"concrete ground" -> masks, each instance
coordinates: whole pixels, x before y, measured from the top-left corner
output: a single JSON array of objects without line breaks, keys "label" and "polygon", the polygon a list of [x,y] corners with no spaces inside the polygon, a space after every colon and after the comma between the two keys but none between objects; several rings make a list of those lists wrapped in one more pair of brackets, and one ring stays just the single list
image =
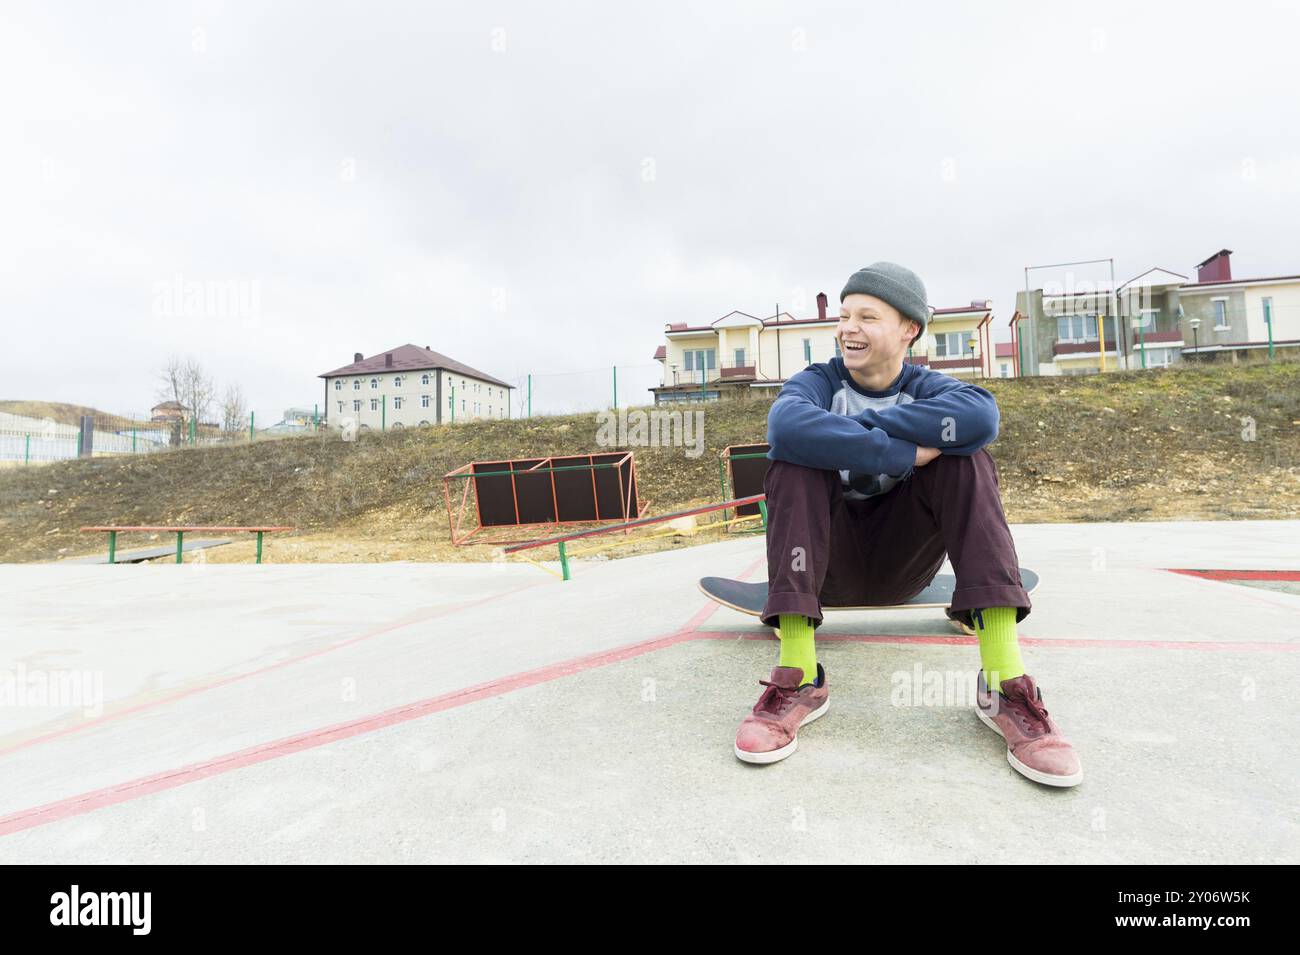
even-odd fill
[{"label": "concrete ground", "polygon": [[1020,559],[1044,578],[1020,631],[1028,670],[1040,681],[1047,706],[1079,750],[1086,778],[1075,790],[1041,788],[1010,769],[1002,740],[977,720],[965,692],[979,662],[975,640],[954,634],[940,610],[832,613],[817,641],[832,692],[829,715],[804,729],[793,757],[766,768],[742,764],[732,756],[733,735],[777,657],[776,642],[756,620],[710,604],[695,588],[700,575],[765,576],[761,539],[750,538],[622,560],[578,563],[568,583],[525,564],[0,566],[0,858],[10,862],[628,862],[717,861],[1296,863],[1299,859],[1300,594],[1169,573],[1165,568],[1300,569],[1300,521],[1013,526]]}]

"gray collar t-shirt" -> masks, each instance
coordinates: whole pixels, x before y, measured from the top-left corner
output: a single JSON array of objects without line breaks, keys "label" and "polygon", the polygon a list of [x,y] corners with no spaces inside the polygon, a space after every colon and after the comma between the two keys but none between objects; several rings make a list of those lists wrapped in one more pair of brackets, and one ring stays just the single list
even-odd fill
[{"label": "gray collar t-shirt", "polygon": [[[839,387],[832,396],[830,411],[835,414],[853,417],[868,409],[879,410],[914,401],[914,397],[899,388],[892,396],[887,393],[875,393],[861,389],[848,378],[847,369]],[[850,500],[861,500],[887,492],[904,478],[882,473],[864,473],[845,468],[840,470],[844,496]]]},{"label": "gray collar t-shirt", "polygon": [[973,454],[996,438],[1000,418],[994,397],[987,390],[920,365],[905,363],[891,386],[881,391],[864,390],[852,380],[840,357],[812,365],[788,379],[774,401],[768,419],[769,458],[821,469],[839,471],[847,500],[863,500],[889,491],[912,471],[918,446],[934,447],[946,454]]}]

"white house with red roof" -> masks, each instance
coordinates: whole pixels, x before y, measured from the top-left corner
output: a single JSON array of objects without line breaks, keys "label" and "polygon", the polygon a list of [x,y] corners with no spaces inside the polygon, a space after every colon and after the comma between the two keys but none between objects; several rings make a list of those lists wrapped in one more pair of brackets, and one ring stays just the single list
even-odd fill
[{"label": "white house with red roof", "polygon": [[511,384],[427,348],[408,344],[367,357],[355,352],[353,362],[317,376],[324,379],[326,424],[340,428],[344,420],[353,419],[360,429],[386,430],[474,420],[511,417]]}]

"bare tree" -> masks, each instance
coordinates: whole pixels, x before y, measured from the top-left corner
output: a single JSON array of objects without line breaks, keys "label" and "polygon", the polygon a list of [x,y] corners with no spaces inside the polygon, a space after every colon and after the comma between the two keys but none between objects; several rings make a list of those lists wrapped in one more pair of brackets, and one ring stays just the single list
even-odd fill
[{"label": "bare tree", "polygon": [[217,387],[198,361],[192,357],[182,358],[172,355],[159,372],[160,387],[157,393],[160,399],[174,401],[181,406],[180,415],[183,424],[188,427],[191,421],[201,422],[210,417]]},{"label": "bare tree", "polygon": [[206,420],[211,420],[213,406],[216,396],[216,386],[197,360],[190,358],[185,363],[182,380],[182,404],[187,405],[196,422],[201,424]]},{"label": "bare tree", "polygon": [[159,401],[173,401],[178,404],[182,404],[182,385],[184,362],[177,356],[171,354],[158,374],[160,385],[156,394]]},{"label": "bare tree", "polygon": [[236,384],[227,386],[222,404],[222,429],[229,436],[243,431],[248,415],[248,408],[240,386]]}]

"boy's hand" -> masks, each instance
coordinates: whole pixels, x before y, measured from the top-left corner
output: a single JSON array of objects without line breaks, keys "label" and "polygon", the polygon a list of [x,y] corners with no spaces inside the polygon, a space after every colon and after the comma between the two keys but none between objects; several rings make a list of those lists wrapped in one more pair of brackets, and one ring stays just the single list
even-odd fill
[{"label": "boy's hand", "polygon": [[935,448],[929,447],[918,446],[916,454],[915,466],[920,467],[932,461],[940,455],[941,451]]}]

